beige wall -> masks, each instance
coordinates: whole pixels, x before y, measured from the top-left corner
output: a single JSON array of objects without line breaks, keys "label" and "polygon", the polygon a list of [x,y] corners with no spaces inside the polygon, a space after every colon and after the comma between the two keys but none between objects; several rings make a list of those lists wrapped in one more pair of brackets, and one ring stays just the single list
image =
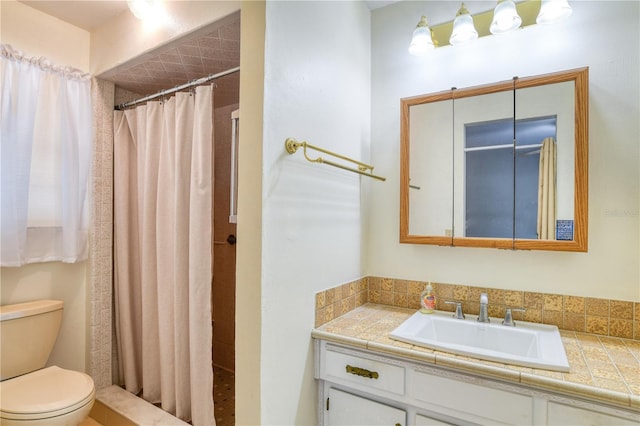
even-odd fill
[{"label": "beige wall", "polygon": [[[20,268],[0,268],[0,283],[1,305],[46,298],[62,300],[65,306],[62,327],[48,364],[85,372],[87,316],[86,309],[87,279],[86,281],[87,261],[74,264],[65,264],[57,262],[28,265]],[[89,33],[13,0],[2,0],[0,4],[1,16],[1,40],[24,52],[28,56],[43,56],[57,64],[71,66],[85,71],[89,71]]]},{"label": "beige wall", "polygon": [[238,216],[237,235],[239,243],[236,250],[236,350],[235,354],[236,378],[236,425],[250,425],[261,424],[261,371],[260,367],[262,336],[261,332],[262,326],[261,306],[262,294],[262,262],[262,139],[264,70],[265,3],[243,0],[241,12],[241,49],[240,100],[241,116],[240,125],[238,201]]},{"label": "beige wall", "polygon": [[2,0],[0,4],[1,16],[1,37],[2,43],[10,44],[15,48],[24,52],[27,56],[44,57],[57,64],[74,67],[89,72],[89,57],[90,34],[86,31],[25,5],[14,0]]}]

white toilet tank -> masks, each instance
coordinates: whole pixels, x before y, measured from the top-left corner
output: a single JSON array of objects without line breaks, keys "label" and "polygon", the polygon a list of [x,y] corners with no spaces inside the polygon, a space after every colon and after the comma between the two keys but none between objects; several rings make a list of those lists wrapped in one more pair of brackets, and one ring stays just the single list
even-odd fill
[{"label": "white toilet tank", "polygon": [[0,381],[41,369],[45,366],[56,340],[62,319],[63,302],[56,300],[41,300],[31,302],[0,306]]}]

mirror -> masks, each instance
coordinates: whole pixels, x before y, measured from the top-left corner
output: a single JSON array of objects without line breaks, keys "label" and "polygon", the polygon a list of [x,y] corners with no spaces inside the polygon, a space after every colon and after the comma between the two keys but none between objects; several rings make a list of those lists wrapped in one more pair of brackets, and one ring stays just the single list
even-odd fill
[{"label": "mirror", "polygon": [[588,67],[534,77],[520,78],[488,85],[440,92],[401,99],[401,140],[400,243],[406,243],[535,250],[587,251],[588,101]]}]

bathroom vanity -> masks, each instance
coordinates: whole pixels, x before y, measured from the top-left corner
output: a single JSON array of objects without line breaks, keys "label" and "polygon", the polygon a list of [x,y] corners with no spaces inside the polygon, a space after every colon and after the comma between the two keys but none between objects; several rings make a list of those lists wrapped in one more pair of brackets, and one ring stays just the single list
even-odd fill
[{"label": "bathroom vanity", "polygon": [[[413,310],[372,304],[367,304],[314,330],[315,376],[318,381],[318,425],[350,424],[383,425],[501,424],[538,425],[596,424],[601,425],[640,425],[640,396],[628,392],[608,390],[594,385],[578,383],[584,372],[580,357],[596,356],[594,351],[571,341],[578,333],[562,333],[572,371],[564,373],[524,367],[519,367],[436,351],[393,340],[388,337],[390,332],[413,314]],[[640,356],[640,343],[631,341],[633,353]],[[590,335],[581,335],[585,342],[591,342]],[[629,389],[624,382],[619,389]]]}]

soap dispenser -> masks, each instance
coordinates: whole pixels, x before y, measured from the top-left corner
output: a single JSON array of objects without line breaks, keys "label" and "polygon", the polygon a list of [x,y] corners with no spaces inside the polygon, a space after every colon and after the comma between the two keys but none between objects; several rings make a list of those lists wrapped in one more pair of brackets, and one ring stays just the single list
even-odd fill
[{"label": "soap dispenser", "polygon": [[436,308],[436,298],[431,282],[428,282],[426,288],[421,294],[420,298],[421,306],[420,312],[426,314],[430,314],[434,312]]}]

